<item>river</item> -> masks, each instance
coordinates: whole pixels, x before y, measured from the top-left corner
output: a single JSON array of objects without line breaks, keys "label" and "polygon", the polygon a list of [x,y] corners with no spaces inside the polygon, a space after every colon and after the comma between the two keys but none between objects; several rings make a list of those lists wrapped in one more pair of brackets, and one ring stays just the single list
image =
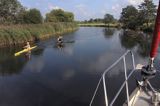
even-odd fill
[{"label": "river", "polygon": [[[20,47],[6,48],[0,49],[0,106],[88,106],[90,101],[99,79],[104,70],[108,67],[115,61],[128,49],[133,49],[135,56],[136,63],[146,64],[148,60],[148,53],[149,49],[148,46],[148,42],[144,43],[141,43],[141,39],[133,37],[129,38],[123,35],[122,30],[120,29],[97,27],[81,27],[75,32],[64,35],[64,43],[63,47],[57,47],[55,44],[56,38],[51,38],[47,40],[37,43],[37,48],[33,50],[29,59],[25,54],[15,57],[13,53],[22,49]],[[124,80],[124,73],[123,68],[120,62],[117,67],[107,74],[107,85],[109,98],[109,102],[111,100]],[[104,102],[103,96],[102,86],[98,93],[95,99],[94,104],[95,105],[103,106]],[[121,97],[120,96],[115,105],[119,104],[120,105],[124,102],[125,94],[124,92]],[[128,72],[131,68],[131,61],[127,57]],[[158,67],[159,58],[154,62],[158,65],[155,66]],[[135,83],[132,82],[130,85],[135,87]],[[158,79],[154,81],[158,83]]]}]

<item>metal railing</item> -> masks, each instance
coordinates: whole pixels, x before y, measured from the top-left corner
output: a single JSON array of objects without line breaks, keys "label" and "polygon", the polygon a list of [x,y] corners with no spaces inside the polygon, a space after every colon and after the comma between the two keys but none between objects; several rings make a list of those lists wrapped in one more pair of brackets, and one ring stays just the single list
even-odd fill
[{"label": "metal railing", "polygon": [[[129,99],[129,91],[128,84],[128,80],[131,76],[135,70],[135,64],[134,57],[133,53],[129,50],[127,51],[114,63],[107,69],[105,70],[100,79],[98,83],[93,96],[89,105],[90,106],[92,106],[92,104],[97,93],[100,83],[103,82],[104,95],[105,103],[106,106],[112,106],[115,102],[123,88],[126,86],[126,90],[127,100],[128,106],[130,106]],[[122,60],[123,60],[124,68],[125,74],[124,72],[125,76],[125,80],[121,86],[119,90],[114,97],[110,104],[108,102],[107,92],[106,85],[105,77],[107,72],[108,72],[120,62]],[[132,62],[133,70],[130,72],[128,76],[127,75],[126,59],[125,57],[127,56],[125,55],[129,55],[127,54],[131,53]]]}]

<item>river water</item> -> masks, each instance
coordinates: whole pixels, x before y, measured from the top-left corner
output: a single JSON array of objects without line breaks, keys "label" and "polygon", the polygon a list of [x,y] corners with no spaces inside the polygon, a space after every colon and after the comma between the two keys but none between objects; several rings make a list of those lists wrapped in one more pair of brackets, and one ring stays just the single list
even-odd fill
[{"label": "river water", "polygon": [[[133,36],[129,37],[124,35],[122,29],[117,29],[111,28],[109,29],[101,27],[80,27],[78,30],[72,33],[64,35],[64,43],[63,47],[57,47],[55,38],[47,39],[49,40],[42,41],[36,44],[38,47],[31,52],[30,58],[25,54],[15,57],[14,54],[17,51],[21,50],[21,47],[7,48],[0,49],[0,106],[88,106],[90,101],[99,79],[104,70],[108,67],[115,61],[128,49],[133,49],[135,56],[136,63],[146,64],[148,59],[149,47],[148,49],[149,41],[149,37],[144,37],[148,40],[145,40],[140,37],[137,38]],[[113,98],[115,94],[124,80],[123,64],[119,63],[111,72],[107,73],[107,79],[106,77],[108,92],[109,103]],[[98,106],[104,106],[103,90],[103,86],[101,85],[100,89],[99,89],[95,99],[93,105]],[[126,97],[123,91],[121,95],[116,101],[115,105],[120,106],[124,102]],[[132,69],[131,61],[128,55],[126,58],[128,72]],[[130,91],[132,91],[135,86],[135,81],[131,81],[130,86],[131,86]],[[156,66],[158,66],[159,59],[156,59]],[[142,39],[147,43],[141,42],[141,38]],[[158,84],[158,79],[154,81]],[[138,76],[136,73],[134,77]]]}]

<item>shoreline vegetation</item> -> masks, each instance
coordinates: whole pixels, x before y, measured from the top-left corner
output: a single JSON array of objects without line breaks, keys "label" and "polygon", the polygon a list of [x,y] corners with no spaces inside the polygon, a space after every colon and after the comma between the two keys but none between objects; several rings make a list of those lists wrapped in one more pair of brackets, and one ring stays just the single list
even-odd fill
[{"label": "shoreline vegetation", "polygon": [[53,23],[49,22],[51,23],[36,24],[32,24],[18,25],[12,25],[6,26],[8,25],[2,26],[1,24],[0,29],[0,47],[5,47],[10,46],[23,44],[27,42],[28,41],[33,42],[45,39],[52,37],[55,37],[62,34],[72,32],[78,29],[78,25],[74,22],[61,22]]},{"label": "shoreline vegetation", "polygon": [[57,36],[66,33],[74,31],[78,28],[78,26],[74,19],[74,15],[72,12],[66,11],[62,9],[53,9],[49,11],[45,14],[45,18],[44,15],[43,17],[40,10],[36,8],[30,8],[28,9],[27,7],[23,6],[19,0],[0,0],[1,5],[0,6],[0,15],[1,13],[0,20],[0,47],[4,47],[8,46],[12,47],[15,45],[19,45],[23,44],[28,41],[34,43],[34,41],[37,41],[51,37]]},{"label": "shoreline vegetation", "polygon": [[117,23],[113,24],[112,23],[108,24],[102,23],[79,23],[78,25],[81,27],[110,27],[119,28],[120,26],[121,25]]},{"label": "shoreline vegetation", "polygon": [[149,0],[145,0],[142,2],[136,7],[133,5],[127,5],[126,7],[122,8],[122,11],[119,18],[118,19],[113,16],[113,14],[107,13],[105,14],[103,18],[91,18],[87,20],[79,21],[78,22],[79,26],[84,26],[94,27],[92,26],[99,27],[119,27],[124,29],[128,29],[136,31],[140,31],[149,32],[153,33],[157,11],[157,6],[152,2],[154,1]]},{"label": "shoreline vegetation", "polygon": [[[62,9],[53,9],[47,13],[46,12],[45,17],[42,16],[41,11],[35,8],[32,8],[28,9],[21,4],[22,3],[17,0],[0,0],[1,3],[0,7],[3,9],[0,9],[0,15],[1,13],[0,20],[0,47],[16,45],[26,43],[24,42],[31,41],[29,42],[37,41],[62,34],[69,32],[75,31],[78,27],[78,26],[89,27],[115,27],[137,31],[153,32],[155,19],[156,17],[156,5],[154,5],[153,1],[150,1],[146,0],[136,7],[132,5],[129,5],[123,8],[119,19],[117,19],[112,15],[108,13],[105,14],[103,18],[98,18],[81,21],[75,21],[75,17],[73,13]],[[12,8],[7,8],[10,7]]]}]

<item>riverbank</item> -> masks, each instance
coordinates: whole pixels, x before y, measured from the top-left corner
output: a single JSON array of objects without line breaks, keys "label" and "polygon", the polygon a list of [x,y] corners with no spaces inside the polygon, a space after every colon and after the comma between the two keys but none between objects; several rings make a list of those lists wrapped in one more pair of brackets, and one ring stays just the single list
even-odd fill
[{"label": "riverbank", "polygon": [[120,26],[119,24],[111,24],[107,25],[109,24],[99,23],[79,23],[78,25],[81,27],[115,27],[116,28]]},{"label": "riverbank", "polygon": [[32,41],[37,41],[51,37],[52,37],[66,33],[74,31],[77,29],[78,29],[78,25],[75,23],[69,23],[66,22],[62,23],[51,23],[37,24],[21,25],[16,25],[4,26],[0,26],[0,47],[10,46],[15,45],[23,44],[27,41],[34,42]]}]

